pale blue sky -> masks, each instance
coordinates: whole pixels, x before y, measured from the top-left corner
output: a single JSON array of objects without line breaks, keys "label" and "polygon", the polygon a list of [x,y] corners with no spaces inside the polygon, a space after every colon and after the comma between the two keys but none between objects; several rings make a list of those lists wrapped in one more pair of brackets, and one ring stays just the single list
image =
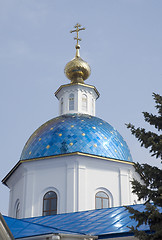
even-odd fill
[{"label": "pale blue sky", "polygon": [[[1,162],[0,178],[1,180],[18,161],[22,150],[25,143],[30,136],[41,124],[58,115],[58,103],[53,94],[61,84],[65,84],[69,82],[64,73],[64,65],[74,57],[75,49],[74,35],[68,33],[78,21],[87,29],[80,34],[82,38],[80,56],[90,64],[92,72],[86,83],[96,86],[101,95],[96,104],[96,115],[113,125],[125,139],[131,151],[134,161],[145,162],[160,166],[160,161],[150,157],[148,151],[140,147],[140,145],[125,126],[125,123],[133,123],[137,126],[142,126],[150,129],[149,125],[145,124],[143,120],[142,111],[155,112],[152,92],[161,93],[162,87],[162,0],[156,0],[53,0],[0,0],[0,73],[1,91],[0,98],[1,120],[0,130]],[[5,215],[8,211],[8,189],[0,183],[0,211]]]}]

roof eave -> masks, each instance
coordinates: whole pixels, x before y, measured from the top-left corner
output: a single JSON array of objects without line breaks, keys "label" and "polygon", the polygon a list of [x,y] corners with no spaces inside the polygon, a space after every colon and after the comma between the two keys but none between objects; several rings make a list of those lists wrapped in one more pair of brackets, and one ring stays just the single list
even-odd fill
[{"label": "roof eave", "polygon": [[55,93],[56,98],[57,96],[57,95],[60,91],[62,88],[74,85],[76,85],[88,87],[94,89],[95,93],[96,91],[97,97],[96,99],[98,99],[100,95],[100,94],[96,88],[95,86],[81,83],[71,83],[69,84],[61,85],[57,90]]},{"label": "roof eave", "polygon": [[124,163],[132,165],[134,165],[134,162],[130,162],[125,160],[116,159],[100,156],[95,155],[91,154],[84,153],[80,152],[75,152],[71,153],[68,153],[55,155],[44,157],[34,158],[30,159],[26,159],[18,161],[18,163],[11,169],[7,175],[3,178],[2,183],[8,187],[7,182],[7,181],[11,176],[14,172],[20,165],[21,164],[25,162],[29,162],[34,161],[46,159],[54,158],[66,156],[78,155],[82,156],[86,156],[88,157],[101,159],[109,161]]}]

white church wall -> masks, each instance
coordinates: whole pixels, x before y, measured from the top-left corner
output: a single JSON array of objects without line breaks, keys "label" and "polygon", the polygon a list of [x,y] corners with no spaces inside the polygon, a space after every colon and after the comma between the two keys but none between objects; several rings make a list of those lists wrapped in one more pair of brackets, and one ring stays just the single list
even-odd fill
[{"label": "white church wall", "polygon": [[9,213],[8,211],[9,216],[14,217],[16,217],[16,208],[18,203],[20,203],[20,211],[19,212],[17,217],[20,218],[22,217],[24,213],[24,209],[21,206],[24,205],[25,199],[26,180],[26,171],[24,167],[24,166],[21,165],[20,167],[16,169],[16,170],[8,180],[7,183],[8,187],[9,185],[10,191],[9,208]]},{"label": "white church wall", "polygon": [[[37,161],[30,162],[30,167],[28,164],[28,171],[30,171],[34,169],[38,169],[35,172],[35,176],[34,183],[36,187],[35,186],[35,191],[33,195],[33,201],[30,201],[29,206],[30,204],[34,207],[33,208],[32,216],[40,216],[42,215],[43,207],[43,197],[47,192],[52,191],[56,192],[58,199],[57,211],[60,213],[65,212],[65,203],[64,199],[66,199],[66,167],[65,162],[60,161],[59,162],[60,158],[52,160],[48,159]],[[30,216],[30,215],[27,211],[25,217]]]},{"label": "white church wall", "polygon": [[65,156],[25,162],[18,167],[7,182],[7,183],[10,188],[10,205],[9,216],[15,217],[15,204],[18,198],[20,202],[20,217],[26,217],[41,216],[43,208],[43,197],[48,191],[52,191],[56,192],[58,198],[57,213],[62,213],[79,211],[95,209],[95,196],[97,192],[102,191],[108,195],[109,199],[109,207],[113,207],[123,205],[137,203],[137,197],[131,193],[131,185],[130,181],[135,174],[134,171],[133,166],[130,164],[112,161],[98,158],[79,155],[72,155],[68,156]]},{"label": "white church wall", "polygon": [[[131,192],[131,184],[129,178],[130,172],[134,173],[133,166],[130,164],[110,161],[96,158],[86,157],[77,157],[77,161],[81,164],[82,174],[80,173],[80,167],[78,167],[79,174],[78,179],[80,180],[78,184],[79,193],[78,194],[78,204],[79,202],[78,211],[86,210],[95,209],[95,194],[99,191],[104,191],[109,197],[110,202],[108,207],[118,206],[128,204],[133,204],[134,197],[137,201],[135,194],[134,196]],[[121,176],[121,172],[125,174]],[[122,176],[122,181],[120,180]],[[84,176],[83,174],[84,170]]]}]

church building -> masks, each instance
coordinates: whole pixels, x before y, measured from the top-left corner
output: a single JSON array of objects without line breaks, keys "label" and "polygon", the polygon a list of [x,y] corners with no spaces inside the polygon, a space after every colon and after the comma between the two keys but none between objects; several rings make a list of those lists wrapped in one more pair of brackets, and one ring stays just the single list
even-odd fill
[{"label": "church building", "polygon": [[[66,76],[71,82],[64,85],[62,85],[56,90],[55,95],[58,100],[59,108],[59,115],[40,126],[30,137],[23,148],[20,159],[10,172],[6,176],[2,181],[10,190],[9,210],[8,217],[4,217],[11,231],[16,239],[46,239],[75,238],[94,239],[99,238],[105,234],[106,238],[120,239],[130,239],[129,229],[125,230],[130,221],[129,214],[125,210],[124,205],[133,205],[139,203],[136,195],[132,193],[131,180],[134,178],[140,181],[138,174],[134,171],[133,162],[128,145],[120,134],[115,128],[105,121],[95,116],[95,104],[100,95],[96,87],[85,83],[90,75],[91,71],[89,64],[80,57],[79,31],[86,29],[77,24],[72,32],[76,32],[76,53],[74,58],[66,64],[64,71]],[[100,222],[100,231],[96,232],[91,230],[96,229]],[[87,220],[87,216],[93,218],[93,223]],[[112,230],[111,226],[121,231]],[[139,208],[143,205],[134,205]],[[28,229],[27,234],[24,229]],[[118,234],[115,238],[113,234]],[[33,234],[34,230],[38,233]]]}]

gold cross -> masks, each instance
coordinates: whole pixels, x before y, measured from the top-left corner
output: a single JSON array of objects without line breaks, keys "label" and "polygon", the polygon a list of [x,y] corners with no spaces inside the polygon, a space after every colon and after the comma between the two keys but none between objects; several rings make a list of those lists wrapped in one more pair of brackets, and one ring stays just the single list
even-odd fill
[{"label": "gold cross", "polygon": [[70,33],[76,32],[77,33],[77,37],[74,37],[74,40],[77,40],[77,44],[78,46],[78,41],[81,41],[81,38],[79,38],[79,31],[84,30],[85,30],[85,28],[81,28],[80,29],[81,25],[77,23],[77,24],[73,27],[77,29],[70,31]]}]

